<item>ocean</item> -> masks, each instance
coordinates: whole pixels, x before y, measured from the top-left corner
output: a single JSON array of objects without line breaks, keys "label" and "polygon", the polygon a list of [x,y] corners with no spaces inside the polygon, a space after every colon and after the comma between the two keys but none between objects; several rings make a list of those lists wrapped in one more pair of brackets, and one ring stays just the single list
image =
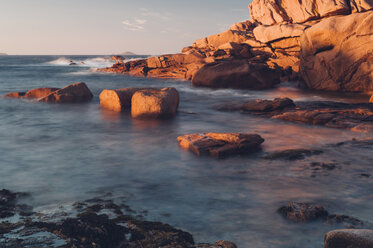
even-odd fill
[{"label": "ocean", "polygon": [[[85,82],[94,94],[93,102],[81,104],[44,104],[25,100],[0,98],[0,188],[30,193],[27,203],[33,206],[36,211],[52,212],[63,207],[67,210],[74,202],[110,194],[116,201],[122,201],[144,214],[144,219],[164,222],[192,233],[197,242],[214,242],[221,239],[234,241],[239,247],[300,247],[307,248],[322,247],[325,233],[338,227],[317,222],[302,224],[290,223],[277,213],[278,208],[289,201],[306,201],[321,204],[331,213],[345,214],[360,219],[367,223],[373,223],[373,179],[359,177],[362,173],[373,174],[373,155],[372,150],[356,146],[333,146],[332,144],[349,140],[373,137],[373,133],[360,133],[344,130],[290,123],[234,112],[221,112],[216,109],[217,105],[252,99],[272,99],[283,95],[298,101],[330,100],[348,102],[359,102],[358,98],[349,95],[306,92],[285,84],[275,89],[263,91],[193,88],[189,81],[141,78],[95,72],[94,69],[110,66],[112,62],[107,56],[0,56],[0,95],[16,91],[24,91],[39,87],[63,87],[76,82]],[[179,111],[174,119],[161,121],[135,120],[127,114],[118,114],[100,109],[98,96],[103,89],[113,89],[138,86],[165,87],[174,87],[179,91],[181,99]],[[201,132],[240,132],[259,133],[265,140],[262,152],[246,156],[239,156],[219,160],[207,157],[198,157],[179,147],[176,138],[181,135]],[[323,154],[296,161],[265,160],[261,157],[268,152],[293,148],[322,149]],[[306,166],[313,162],[334,163],[337,169],[330,171],[315,171]],[[71,61],[77,62],[76,66],[69,66]]]}]

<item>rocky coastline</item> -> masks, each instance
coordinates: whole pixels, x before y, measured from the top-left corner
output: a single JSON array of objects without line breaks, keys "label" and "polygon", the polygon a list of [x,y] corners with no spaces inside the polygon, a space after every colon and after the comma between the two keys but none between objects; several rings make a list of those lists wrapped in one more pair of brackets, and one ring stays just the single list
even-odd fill
[{"label": "rocky coastline", "polygon": [[298,81],[304,87],[316,90],[356,92],[371,94],[373,90],[372,58],[373,50],[372,30],[373,16],[373,3],[369,1],[361,1],[345,0],[337,2],[312,0],[303,3],[291,0],[276,1],[272,0],[255,0],[249,5],[250,13],[250,20],[234,24],[227,31],[197,40],[190,46],[183,48],[180,54],[168,54],[125,63],[117,61],[112,67],[102,69],[103,72],[111,72],[138,76],[162,78],[176,78],[190,80],[193,85],[216,88],[266,89],[271,88],[283,81]]}]

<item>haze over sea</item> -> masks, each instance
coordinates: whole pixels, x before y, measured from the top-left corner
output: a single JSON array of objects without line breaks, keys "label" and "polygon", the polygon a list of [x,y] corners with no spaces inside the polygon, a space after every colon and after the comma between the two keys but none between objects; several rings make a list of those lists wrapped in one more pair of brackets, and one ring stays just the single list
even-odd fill
[{"label": "haze over sea", "polygon": [[[187,81],[140,78],[94,72],[90,69],[110,66],[113,62],[105,56],[0,56],[0,95],[40,87],[62,87],[75,82],[85,82],[95,95],[93,101],[88,103],[59,105],[39,103],[16,99],[0,99],[0,179],[0,188],[30,192],[32,197],[28,201],[36,210],[53,212],[61,205],[68,209],[73,202],[111,193],[114,199],[124,201],[134,209],[144,210],[146,219],[161,221],[190,232],[197,242],[213,242],[220,239],[232,240],[240,247],[322,247],[324,234],[336,227],[314,223],[300,225],[288,223],[276,211],[279,206],[291,200],[311,201],[320,203],[333,213],[346,214],[373,224],[373,198],[371,192],[373,180],[359,177],[363,173],[373,174],[371,150],[352,146],[330,146],[336,143],[348,140],[366,138],[367,134],[344,130],[289,123],[242,114],[217,111],[214,107],[218,104],[251,99],[271,99],[281,96],[290,97],[294,100],[332,100],[348,102],[359,102],[357,98],[340,94],[306,93],[285,84],[277,88],[263,91],[229,90],[216,90],[192,87]],[[179,112],[175,119],[162,121],[135,120],[126,114],[116,114],[100,109],[98,95],[104,88],[114,89],[134,86],[174,87],[179,91],[181,98]],[[176,138],[181,135],[207,131],[222,132],[241,132],[258,133],[266,140],[260,153],[248,156],[240,156],[219,160],[202,157],[197,159],[195,155],[179,148]],[[291,148],[323,149],[323,154],[300,161],[262,160],[263,153]],[[310,170],[306,165],[311,162],[335,163],[338,167],[332,172]],[[77,62],[78,66],[69,66],[71,60]],[[327,175],[333,172],[333,178]]]}]

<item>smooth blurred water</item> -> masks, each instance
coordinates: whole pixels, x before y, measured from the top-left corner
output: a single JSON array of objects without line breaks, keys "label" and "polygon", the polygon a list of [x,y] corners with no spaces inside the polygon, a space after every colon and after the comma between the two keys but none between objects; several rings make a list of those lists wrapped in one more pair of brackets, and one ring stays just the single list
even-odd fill
[{"label": "smooth blurred water", "polygon": [[[266,91],[215,90],[191,87],[189,82],[174,80],[157,80],[91,72],[90,68],[107,66],[112,62],[101,56],[40,56],[0,56],[0,95],[15,91],[21,91],[44,86],[62,87],[74,82],[85,81],[94,94],[94,99],[91,103],[65,105],[38,103],[16,99],[0,99],[0,187],[16,191],[26,191],[32,194],[31,204],[40,209],[47,208],[54,204],[64,204],[111,192],[116,197],[123,197],[132,208],[148,211],[148,219],[162,221],[191,232],[198,242],[213,242],[220,239],[232,240],[242,247],[322,247],[324,233],[337,227],[320,223],[300,224],[289,223],[276,213],[277,208],[288,201],[312,201],[322,204],[332,213],[346,214],[373,224],[373,178],[359,178],[360,173],[373,173],[373,150],[349,146],[337,148],[327,145],[347,140],[373,137],[372,133],[355,133],[350,131],[294,124],[236,113],[218,112],[213,106],[234,101],[262,98],[269,99],[280,96],[288,96],[295,100],[332,100],[356,102],[362,98],[335,94],[306,93],[288,86]],[[127,114],[117,114],[99,109],[98,95],[102,90],[129,87],[134,86],[176,87],[181,95],[180,109],[176,118],[166,121],[148,121],[131,119]],[[221,160],[196,156],[179,148],[176,139],[180,135],[205,131],[258,133],[264,137],[263,152],[245,157],[237,157]],[[284,161],[269,161],[261,158],[262,153],[290,148],[316,148],[326,151],[321,155],[294,162]],[[335,162],[338,168],[332,171],[317,173],[317,177],[311,177],[312,171],[305,166],[311,162]],[[86,62],[77,66],[68,66],[69,59]]]}]

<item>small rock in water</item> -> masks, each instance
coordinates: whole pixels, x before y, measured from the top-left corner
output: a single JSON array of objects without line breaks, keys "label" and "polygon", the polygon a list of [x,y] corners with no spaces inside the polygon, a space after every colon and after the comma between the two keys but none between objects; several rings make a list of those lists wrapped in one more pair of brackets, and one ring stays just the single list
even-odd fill
[{"label": "small rock in water", "polygon": [[327,233],[324,240],[324,248],[373,248],[373,230],[362,229],[358,230],[352,229],[341,229],[339,230],[335,230]]},{"label": "small rock in water", "polygon": [[323,151],[319,150],[296,149],[295,149],[288,149],[290,150],[286,150],[274,152],[267,155],[262,158],[272,160],[278,159],[289,160],[300,160],[305,158],[306,157],[315,155],[319,155],[323,153]]},{"label": "small rock in water", "polygon": [[9,93],[3,96],[5,98],[21,98],[27,93],[25,92],[12,92],[10,93]]},{"label": "small rock in water", "polygon": [[93,97],[93,95],[85,83],[82,82],[78,83],[72,84],[64,88],[58,90],[38,100],[39,102],[58,103],[73,103],[90,101]]},{"label": "small rock in water", "polygon": [[315,220],[319,219],[323,219],[327,217],[328,216],[328,212],[322,206],[318,205],[314,205],[311,203],[293,202],[289,202],[287,205],[283,206],[278,209],[278,212],[282,215],[287,219],[296,222],[306,222]]},{"label": "small rock in water", "polygon": [[261,144],[265,141],[262,137],[256,134],[238,133],[202,133],[198,134],[194,134],[181,136],[177,138],[180,146],[191,151],[197,155],[209,155],[214,157],[221,158],[226,157],[231,155],[244,154],[251,153],[259,150]]},{"label": "small rock in water", "polygon": [[294,101],[288,98],[277,98],[273,100],[256,100],[250,101],[244,104],[241,108],[242,110],[251,112],[252,111],[265,111],[263,112],[276,111],[281,110],[285,108],[291,108],[295,107]]},{"label": "small rock in water", "polygon": [[327,163],[317,162],[313,162],[309,165],[311,166],[313,170],[334,170],[336,167],[337,166],[333,163]]},{"label": "small rock in water", "polygon": [[355,218],[345,215],[331,214],[326,218],[325,222],[329,224],[342,224],[347,228],[355,228],[363,226],[363,222],[356,218]]}]

